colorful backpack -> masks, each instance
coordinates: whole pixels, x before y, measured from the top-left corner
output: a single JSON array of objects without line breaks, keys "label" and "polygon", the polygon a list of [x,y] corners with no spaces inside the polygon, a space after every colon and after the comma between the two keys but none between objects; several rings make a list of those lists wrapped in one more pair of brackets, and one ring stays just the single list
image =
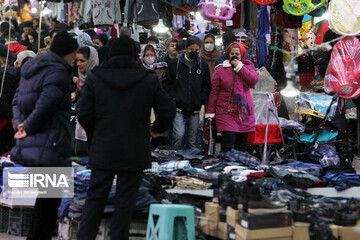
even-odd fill
[{"label": "colorful backpack", "polygon": [[311,1],[312,0],[283,0],[284,3],[283,8],[286,13],[297,16],[301,16],[307,14],[309,14],[311,11],[316,10],[320,8],[325,5],[326,1],[327,0],[321,0],[321,2],[315,6]]},{"label": "colorful backpack", "polygon": [[200,12],[202,13],[203,17],[209,19],[213,21],[221,21],[223,22],[232,19],[233,16],[236,11],[236,8],[234,0],[204,0],[198,4],[199,9],[200,7]]},{"label": "colorful backpack", "polygon": [[334,45],[333,50],[331,54],[331,59],[325,77],[325,82],[324,87],[327,92],[334,91],[339,92],[341,98],[357,98],[360,94],[360,41],[355,37],[347,37],[342,39]]},{"label": "colorful backpack", "polygon": [[268,5],[276,3],[278,0],[250,0],[253,2],[260,5]]}]

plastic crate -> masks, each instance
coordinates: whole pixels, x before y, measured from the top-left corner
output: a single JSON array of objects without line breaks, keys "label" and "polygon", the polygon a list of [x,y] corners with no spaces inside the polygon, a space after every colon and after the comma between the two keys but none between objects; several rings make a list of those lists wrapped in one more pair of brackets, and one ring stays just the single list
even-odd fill
[{"label": "plastic crate", "polygon": [[9,216],[9,209],[8,207],[0,206],[0,232],[7,232],[8,228]]},{"label": "plastic crate", "polygon": [[77,233],[79,228],[79,224],[78,223],[67,218],[66,218],[59,220],[58,231],[58,240],[76,240],[77,238]]},{"label": "plastic crate", "polygon": [[16,208],[14,209],[10,209],[9,212],[8,224],[8,228],[7,230],[8,234],[19,236],[26,236],[28,233],[30,229],[32,220],[33,210],[32,208]]},{"label": "plastic crate", "polygon": [[130,224],[129,234],[130,236],[135,235],[144,236],[146,235],[147,227],[147,220],[137,219],[133,219]]}]

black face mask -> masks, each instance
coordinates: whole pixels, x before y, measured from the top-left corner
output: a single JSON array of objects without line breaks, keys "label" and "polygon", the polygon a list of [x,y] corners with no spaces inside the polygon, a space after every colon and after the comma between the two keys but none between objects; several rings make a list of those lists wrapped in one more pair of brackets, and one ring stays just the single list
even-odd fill
[{"label": "black face mask", "polygon": [[189,52],[189,58],[192,60],[196,60],[198,56],[198,53],[195,51],[191,51],[193,52]]}]

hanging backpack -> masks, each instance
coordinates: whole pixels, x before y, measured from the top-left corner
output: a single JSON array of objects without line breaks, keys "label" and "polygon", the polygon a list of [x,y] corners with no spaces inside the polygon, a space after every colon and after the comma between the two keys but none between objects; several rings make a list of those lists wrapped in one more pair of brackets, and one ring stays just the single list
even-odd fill
[{"label": "hanging backpack", "polygon": [[198,4],[198,8],[200,8],[200,11],[204,18],[214,21],[220,22],[218,21],[224,22],[231,19],[236,11],[236,8],[234,0],[204,0]]},{"label": "hanging backpack", "polygon": [[283,10],[287,13],[296,16],[302,16],[320,8],[325,5],[326,1],[327,0],[321,0],[321,2],[315,6],[311,1],[312,0],[283,0],[284,4],[283,6]]},{"label": "hanging backpack", "polygon": [[360,94],[360,42],[358,38],[352,37],[347,37],[342,39],[334,45],[333,50],[331,54],[331,58],[325,77],[325,82],[324,87],[327,92],[335,91],[339,92],[341,98],[357,98]]},{"label": "hanging backpack", "polygon": [[330,2],[329,7],[330,16],[329,21],[329,25],[331,30],[340,35],[355,36],[360,34],[360,6],[358,0],[334,0]]}]

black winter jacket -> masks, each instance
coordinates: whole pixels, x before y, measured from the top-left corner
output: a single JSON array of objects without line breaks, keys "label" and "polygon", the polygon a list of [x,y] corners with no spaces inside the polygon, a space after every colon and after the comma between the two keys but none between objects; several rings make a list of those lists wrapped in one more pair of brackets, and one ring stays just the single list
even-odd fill
[{"label": "black winter jacket", "polygon": [[176,104],[178,109],[180,109],[182,114],[192,114],[196,111],[200,111],[201,105],[205,104],[209,95],[211,88],[211,82],[208,64],[199,55],[197,61],[194,62],[192,69],[189,68],[185,63],[185,56],[186,52],[185,52],[176,58],[171,60],[169,65],[167,71],[165,78],[162,83],[164,88],[174,100]]},{"label": "black winter jacket", "polygon": [[71,162],[66,160],[71,154],[71,134],[70,117],[71,101],[70,97],[71,89],[71,80],[69,76],[72,68],[65,60],[51,51],[38,56],[25,63],[21,71],[22,78],[13,100],[13,104],[14,124],[16,128],[20,123],[24,123],[24,128],[28,136],[22,139],[17,140],[15,146],[11,152],[11,160],[19,164],[26,166],[70,166]]},{"label": "black winter jacket", "polygon": [[106,65],[94,69],[87,76],[76,110],[79,121],[86,131],[90,145],[89,154],[89,159],[90,167],[93,168],[116,171],[139,171],[151,167],[150,140],[150,114],[152,106],[158,117],[154,124],[155,131],[161,133],[167,130],[171,126],[175,113],[175,104],[167,94],[163,91],[155,73],[145,70],[139,68],[133,58],[125,56],[116,56],[109,59]]}]

